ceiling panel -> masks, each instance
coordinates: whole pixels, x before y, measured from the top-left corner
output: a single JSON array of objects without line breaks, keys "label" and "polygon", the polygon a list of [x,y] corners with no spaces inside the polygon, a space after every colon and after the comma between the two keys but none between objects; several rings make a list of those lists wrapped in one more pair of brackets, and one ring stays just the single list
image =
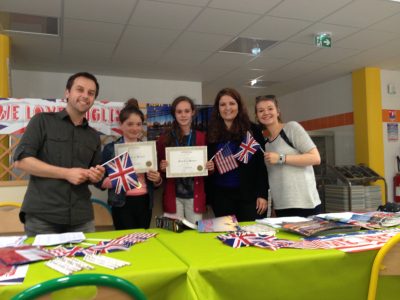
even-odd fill
[{"label": "ceiling panel", "polygon": [[79,56],[86,60],[89,59],[97,60],[102,59],[110,59],[114,48],[114,44],[107,43],[103,43],[91,41],[86,41],[70,39],[64,39],[62,51],[62,54],[66,57],[74,59],[75,57]]},{"label": "ceiling panel", "polygon": [[135,7],[137,0],[111,0],[113,1],[105,0],[65,0],[64,3],[64,16],[67,18],[72,18],[84,20],[91,20],[103,22],[108,22],[112,23],[125,24],[130,16],[134,7]]},{"label": "ceiling panel", "polygon": [[239,33],[260,17],[253,14],[247,14],[223,10],[215,9],[206,9],[198,16],[190,26],[188,30],[193,31],[220,34],[226,34],[235,35]]},{"label": "ceiling panel", "polygon": [[16,13],[29,14],[43,16],[60,17],[62,9],[61,8],[61,0],[34,0],[34,4],[32,0],[0,0],[0,11],[12,12]]},{"label": "ceiling panel", "polygon": [[64,26],[64,38],[69,39],[94,41],[98,42],[113,43],[117,42],[120,37],[125,26],[121,24],[106,23],[102,22],[88,21],[72,19],[65,19]]},{"label": "ceiling panel", "polygon": [[201,11],[201,7],[179,5],[175,4],[150,1],[140,1],[137,6],[130,20],[130,24],[134,25],[143,26],[156,27],[166,29],[184,29],[189,25],[197,14]]},{"label": "ceiling panel", "polygon": [[161,48],[165,48],[169,45],[176,39],[180,32],[175,30],[159,29],[155,28],[143,27],[128,26],[122,36],[119,44],[117,48],[124,47],[128,47],[131,49],[138,47]]},{"label": "ceiling panel", "polygon": [[362,30],[339,41],[334,44],[335,46],[345,48],[358,49],[362,50],[380,45],[384,43],[395,39],[399,37],[399,34],[378,31],[372,30]]},{"label": "ceiling panel", "polygon": [[361,51],[359,50],[353,49],[349,49],[334,47],[330,48],[327,48],[321,49],[301,59],[303,61],[320,62],[333,63],[339,61],[357,54]]},{"label": "ceiling panel", "polygon": [[203,61],[208,57],[210,56],[212,52],[201,51],[187,50],[173,51],[175,50],[167,50],[165,54],[163,55],[159,61],[161,63],[178,64],[194,66],[201,63]]},{"label": "ceiling panel", "polygon": [[262,69],[266,71],[269,71],[277,69],[284,66],[285,65],[289,64],[291,60],[287,59],[272,58],[266,54],[265,56],[261,55],[257,57],[250,62],[249,61],[248,67],[254,69]]},{"label": "ceiling panel", "polygon": [[300,58],[318,50],[319,49],[314,46],[304,44],[289,42],[283,42],[270,49],[266,49],[263,54],[276,58],[282,58],[291,60]]},{"label": "ceiling panel", "polygon": [[323,63],[307,62],[300,61],[296,61],[296,62],[291,63],[271,73],[266,74],[265,78],[266,80],[279,81],[283,81],[291,79],[299,76],[303,76],[322,67],[327,64]]},{"label": "ceiling panel", "polygon": [[35,35],[30,35],[14,33],[10,35],[11,41],[11,57],[18,61],[18,53],[24,53],[24,56],[29,56],[30,53],[34,57],[58,57],[60,53],[61,46],[61,42],[58,37]]},{"label": "ceiling panel", "polygon": [[400,10],[400,6],[396,2],[377,0],[355,0],[346,7],[327,17],[321,20],[321,22],[334,24],[341,25],[345,25],[359,27],[363,27],[368,26],[385,18],[393,15]]},{"label": "ceiling panel", "polygon": [[332,13],[351,2],[352,0],[291,0],[285,0],[279,5],[268,13],[268,15],[280,17],[299,19],[303,20],[316,21]]},{"label": "ceiling panel", "polygon": [[230,36],[204,33],[194,32],[185,32],[178,38],[172,46],[171,50],[175,51],[186,50],[203,51],[207,51],[211,52],[216,51],[223,46],[229,42],[233,38]]},{"label": "ceiling panel", "polygon": [[[290,36],[295,34],[311,24],[311,22],[291,19],[280,18],[268,16],[265,16],[253,25],[244,31],[241,35],[243,36],[250,37],[267,39],[271,40],[280,41],[284,40]],[[279,28],[279,30],[276,29]]]},{"label": "ceiling panel", "polygon": [[207,59],[204,63],[216,66],[220,65],[223,66],[230,66],[235,67],[245,65],[245,64],[253,59],[253,57],[249,55],[230,53],[216,53],[211,56],[211,57]]},{"label": "ceiling panel", "polygon": [[399,32],[400,24],[400,13],[397,14],[384,20],[374,24],[369,27],[371,29],[390,32],[397,33]]},{"label": "ceiling panel", "polygon": [[245,12],[259,14],[263,14],[267,12],[283,0],[271,0],[267,1],[263,0],[245,0],[247,1],[239,0],[212,0],[208,6],[213,8],[217,8],[237,11],[241,12]]},{"label": "ceiling panel", "polygon": [[209,1],[210,0],[156,0],[159,2],[163,2],[174,3],[186,5],[198,6],[203,7],[207,5]]},{"label": "ceiling panel", "polygon": [[[58,72],[73,72],[83,68],[105,75],[202,81],[204,94],[209,95],[223,87],[232,86],[252,96],[264,89],[250,89],[243,86],[244,82],[260,76],[263,80],[280,81],[265,90],[287,93],[327,78],[348,74],[352,70],[368,66],[400,70],[400,3],[384,0],[199,0],[0,0],[0,11],[9,11],[27,14],[47,15],[60,17],[61,37],[55,37],[16,33],[10,33],[12,48],[12,68]],[[279,41],[256,57],[217,52],[237,37],[249,37],[269,39]],[[332,32],[332,48],[322,49],[314,47],[314,35],[319,32]]]}]

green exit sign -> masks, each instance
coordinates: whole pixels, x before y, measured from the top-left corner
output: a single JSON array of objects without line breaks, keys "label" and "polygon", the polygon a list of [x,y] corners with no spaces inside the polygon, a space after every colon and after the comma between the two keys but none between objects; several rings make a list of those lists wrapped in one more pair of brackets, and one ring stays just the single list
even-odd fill
[{"label": "green exit sign", "polygon": [[332,44],[331,33],[329,33],[323,32],[325,33],[320,33],[316,35],[314,40],[315,44],[317,47],[326,48],[331,48],[332,46]]}]

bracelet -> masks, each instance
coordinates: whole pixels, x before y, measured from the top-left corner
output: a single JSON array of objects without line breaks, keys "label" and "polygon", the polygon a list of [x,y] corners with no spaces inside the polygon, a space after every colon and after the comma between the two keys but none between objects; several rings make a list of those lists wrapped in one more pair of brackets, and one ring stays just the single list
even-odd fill
[{"label": "bracelet", "polygon": [[286,155],[281,153],[280,152],[279,157],[278,164],[282,165],[285,164],[286,160]]}]

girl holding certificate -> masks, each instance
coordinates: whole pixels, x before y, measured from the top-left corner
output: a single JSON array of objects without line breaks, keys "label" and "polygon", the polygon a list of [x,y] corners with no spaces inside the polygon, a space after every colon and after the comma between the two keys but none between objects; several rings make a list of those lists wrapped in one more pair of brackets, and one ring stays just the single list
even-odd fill
[{"label": "girl holding certificate", "polygon": [[226,88],[219,91],[215,99],[214,106],[208,130],[208,155],[214,159],[217,169],[208,180],[207,196],[216,217],[228,215],[236,215],[238,221],[253,221],[258,218],[262,218],[267,209],[268,189],[268,180],[267,173],[263,164],[263,154],[261,148],[264,143],[261,131],[256,125],[251,123],[239,93],[235,89]]},{"label": "girl holding certificate", "polygon": [[[102,189],[108,189],[108,202],[112,209],[112,216],[114,224],[116,230],[140,228],[149,228],[152,214],[154,187],[161,186],[162,179],[158,171],[151,170],[144,174],[137,174],[141,187],[126,192],[121,191],[118,195],[111,187],[110,178],[106,176],[100,185]],[[143,131],[144,116],[138,107],[137,99],[130,99],[125,104],[119,115],[120,124],[120,128],[122,132],[122,136],[114,142],[107,144],[104,148],[103,153],[103,162],[106,162],[115,157],[114,144],[127,143],[140,141]]]},{"label": "girl holding certificate", "polygon": [[[165,213],[175,218],[181,219],[185,218],[190,222],[195,223],[202,219],[202,215],[206,210],[206,199],[204,187],[204,177],[199,176],[197,177],[173,178],[166,178],[163,198],[163,208]],[[195,106],[193,101],[188,97],[184,96],[180,96],[173,101],[171,108],[171,114],[174,118],[171,129],[164,134],[160,136],[157,142],[157,148],[158,160],[160,163],[160,171],[165,172],[169,163],[166,159],[165,151],[165,147],[193,146],[206,146],[206,138],[205,133],[192,128],[192,123],[195,112]],[[208,161],[205,167],[209,171],[213,171],[214,165],[212,161]]]}]

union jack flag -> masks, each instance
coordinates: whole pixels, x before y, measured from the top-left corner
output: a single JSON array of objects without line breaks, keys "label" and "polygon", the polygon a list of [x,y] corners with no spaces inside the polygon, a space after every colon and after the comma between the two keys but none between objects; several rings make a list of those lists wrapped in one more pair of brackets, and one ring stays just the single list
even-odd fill
[{"label": "union jack flag", "polygon": [[253,233],[241,232],[232,232],[234,233],[230,233],[222,235],[217,236],[217,238],[223,242],[225,244],[230,246],[234,248],[245,247],[247,247],[253,244],[251,240],[252,236],[253,237],[257,235]]},{"label": "union jack flag", "polygon": [[125,251],[129,249],[129,247],[133,244],[114,244],[116,243],[102,241],[97,244],[98,245],[92,246],[88,249],[90,253],[95,254],[99,254],[110,253],[116,251],[121,251],[121,250]]},{"label": "union jack flag", "polygon": [[256,141],[249,131],[248,130],[245,138],[240,145],[240,149],[237,153],[233,155],[236,159],[246,164],[248,163],[252,156],[257,150],[261,148],[260,144]]},{"label": "union jack flag", "polygon": [[122,191],[126,192],[129,190],[142,187],[138,179],[137,175],[133,166],[128,152],[125,152],[102,165],[105,166],[113,188],[115,188],[115,193],[118,194]]},{"label": "union jack flag", "polygon": [[221,175],[225,173],[235,169],[238,168],[238,164],[234,158],[228,144],[230,143],[228,142],[215,154],[214,159],[216,166],[218,171]]}]

